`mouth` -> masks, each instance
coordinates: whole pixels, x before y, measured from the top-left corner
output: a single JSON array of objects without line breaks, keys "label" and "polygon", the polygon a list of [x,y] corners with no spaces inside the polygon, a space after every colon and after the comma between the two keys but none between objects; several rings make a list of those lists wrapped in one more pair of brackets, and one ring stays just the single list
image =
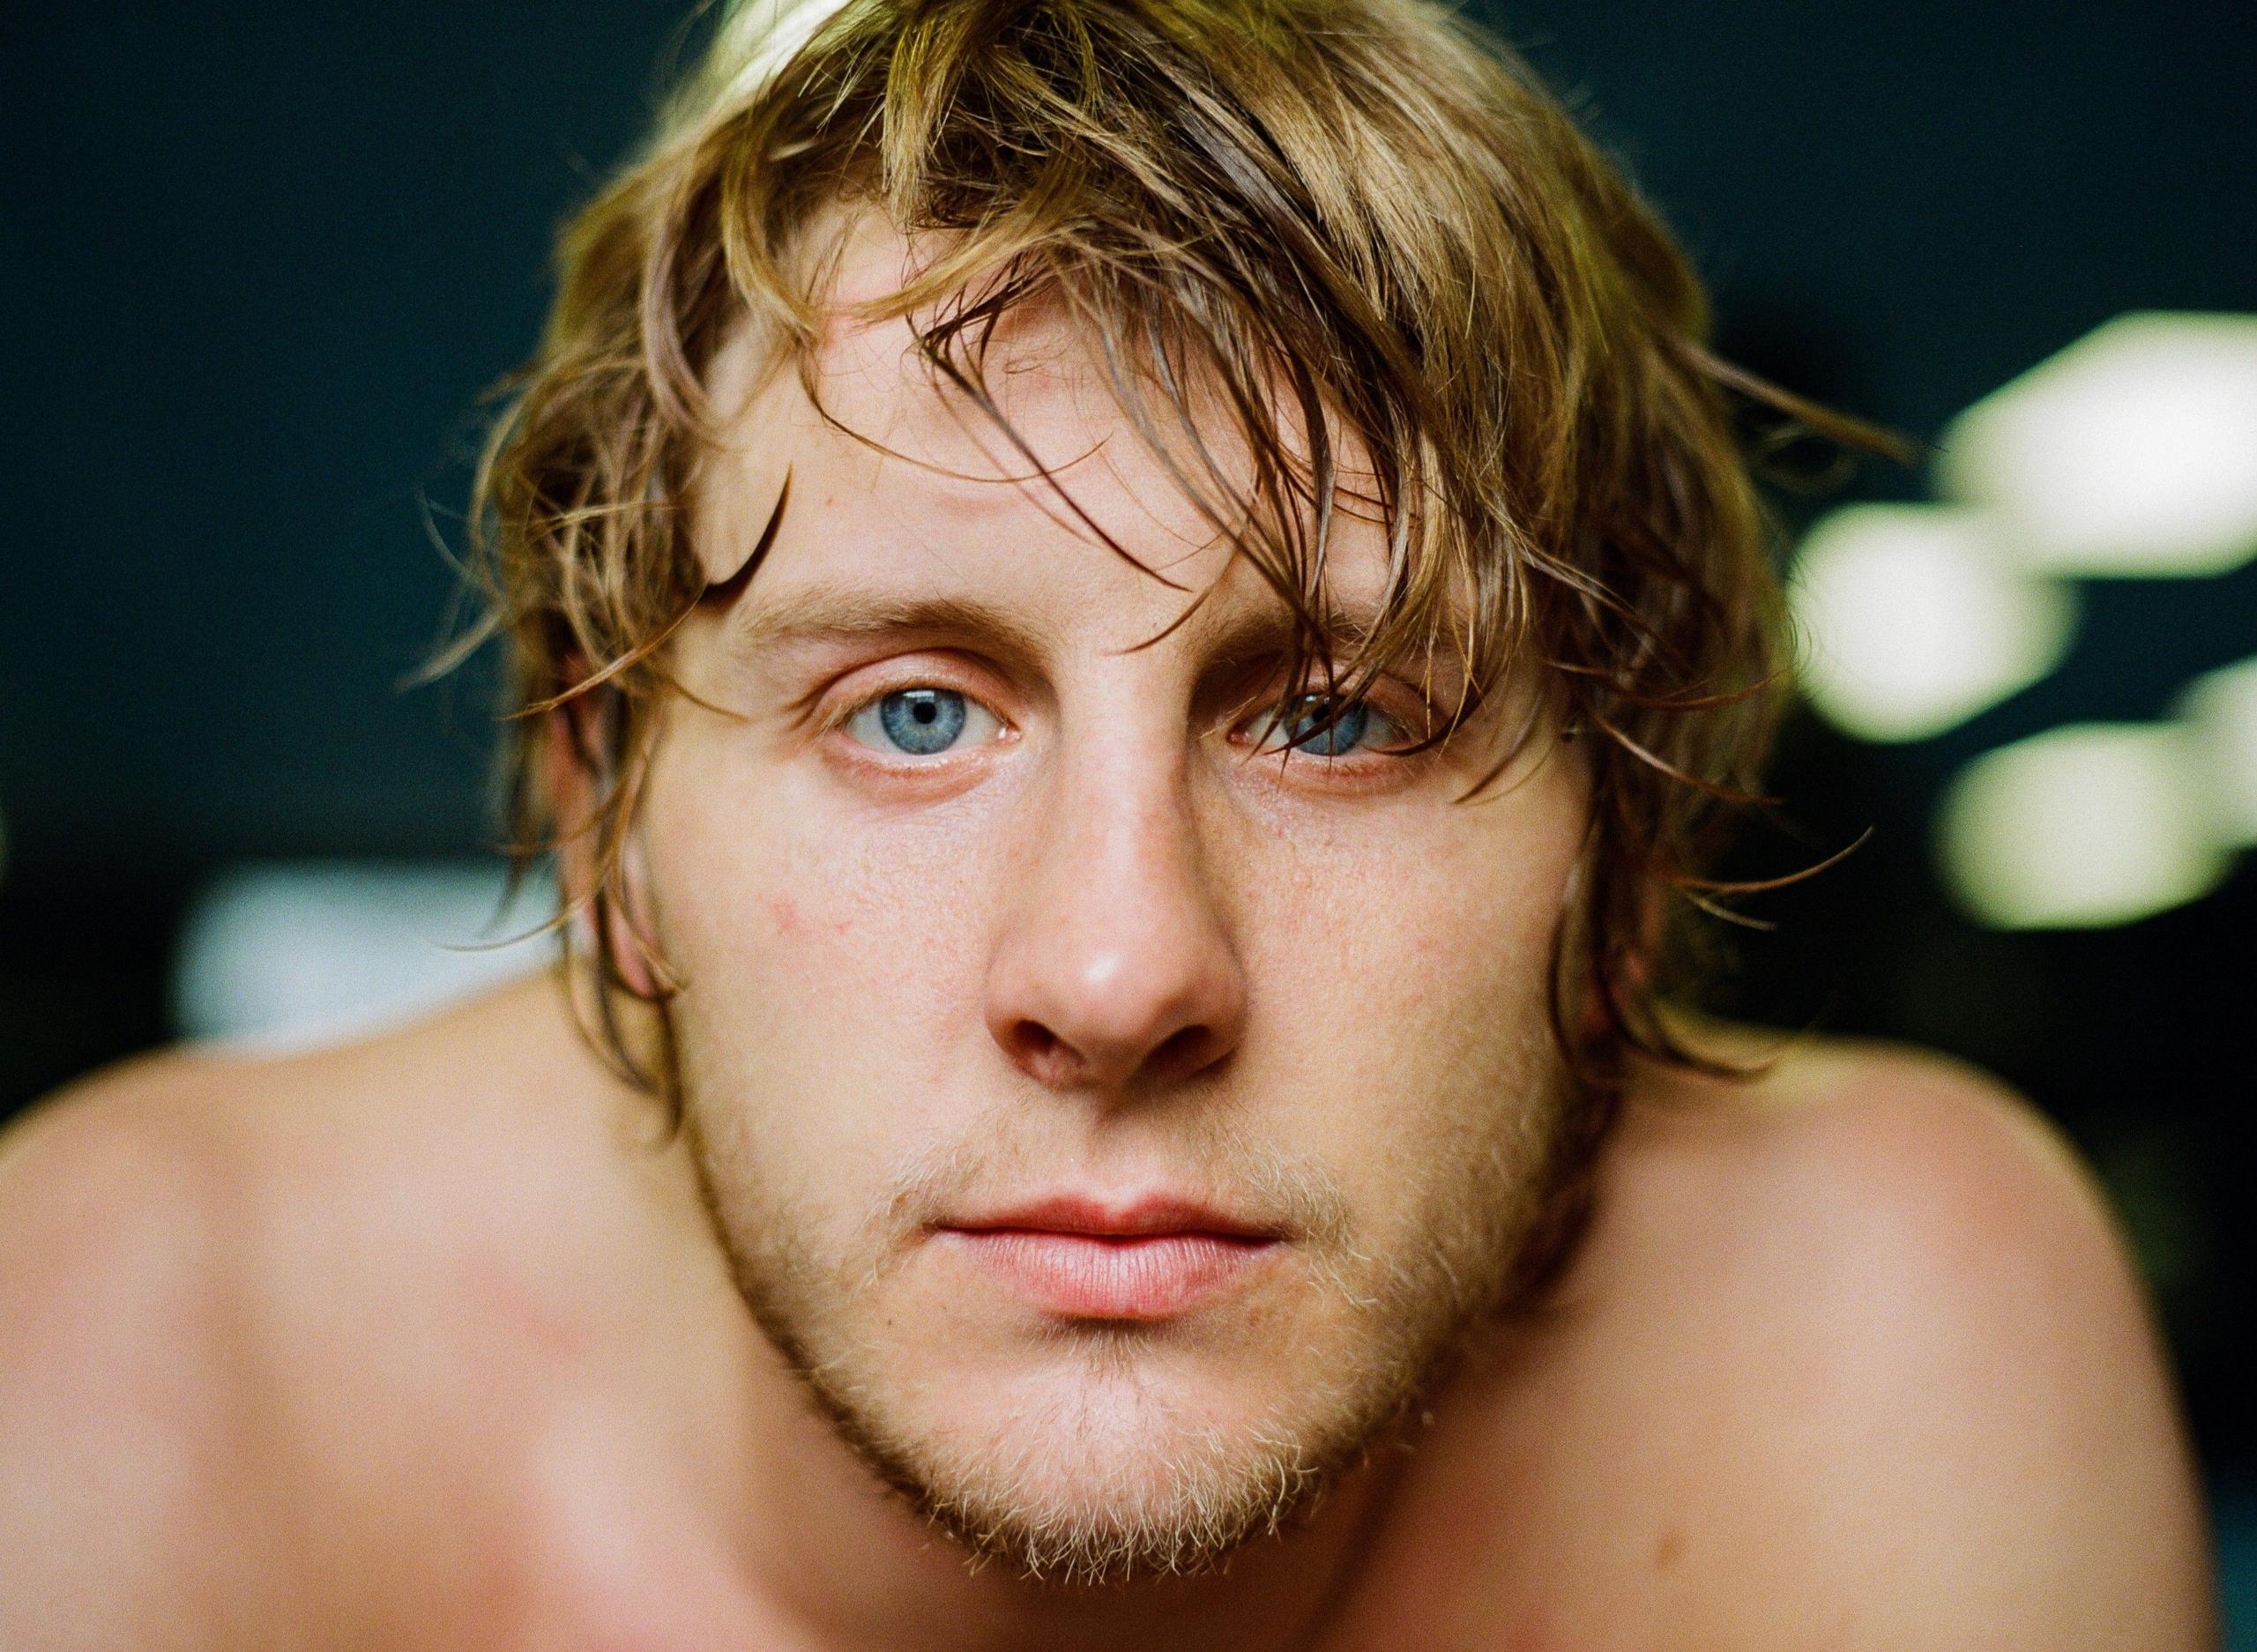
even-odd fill
[{"label": "mouth", "polygon": [[1233,1218],[1194,1202],[1164,1197],[1118,1203],[1065,1194],[938,1226],[935,1236],[978,1269],[991,1284],[1051,1316],[1077,1320],[1151,1321],[1177,1318],[1249,1282],[1285,1241],[1283,1233]]}]

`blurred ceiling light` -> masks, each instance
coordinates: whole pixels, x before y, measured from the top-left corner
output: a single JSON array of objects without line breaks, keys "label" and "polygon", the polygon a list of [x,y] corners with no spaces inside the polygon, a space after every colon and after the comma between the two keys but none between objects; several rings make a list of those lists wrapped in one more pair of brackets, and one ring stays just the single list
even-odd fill
[{"label": "blurred ceiling light", "polygon": [[1940,810],[1938,848],[1946,880],[1966,909],[1983,922],[1999,928],[2099,927],[2129,922],[2199,897],[2220,881],[2228,856],[2210,833],[2192,740],[2179,724],[2068,725],[1992,751],[1970,763],[1952,783]]},{"label": "blurred ceiling light", "polygon": [[505,876],[499,865],[349,862],[256,864],[222,873],[192,902],[178,951],[173,986],[176,1029],[189,1038],[223,1039],[264,1051],[306,1048],[402,1022],[540,965],[556,952],[553,934],[496,945],[540,926],[555,911],[550,890],[531,886],[504,911]]},{"label": "blurred ceiling light", "polygon": [[1998,515],[2006,542],[2026,569],[2062,575],[2195,577],[2228,571],[2257,553],[2257,316],[2142,312],[2116,318],[1972,406],[1941,436],[1938,482],[1946,495]]},{"label": "blurred ceiling light", "polygon": [[2061,659],[2074,629],[2075,597],[2064,587],[2018,573],[1998,547],[1979,513],[1931,505],[1860,505],[1837,510],[1821,520],[1805,539],[1791,577],[1788,597],[1805,645],[1804,688],[1820,713],[1846,732],[1870,741],[1913,740],[1941,733],[2043,676]]},{"label": "blurred ceiling light", "polygon": [[2223,843],[2237,846],[2257,845],[2257,657],[2205,674],[2189,686],[2179,703],[2179,716],[2189,733],[2199,766],[2213,833]]}]

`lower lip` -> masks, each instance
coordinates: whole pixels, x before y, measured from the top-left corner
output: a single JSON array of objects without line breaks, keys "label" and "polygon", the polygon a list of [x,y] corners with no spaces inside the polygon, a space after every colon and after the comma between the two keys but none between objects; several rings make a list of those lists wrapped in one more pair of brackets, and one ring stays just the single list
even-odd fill
[{"label": "lower lip", "polygon": [[1026,1229],[949,1230],[942,1234],[980,1267],[1047,1312],[1065,1317],[1120,1321],[1157,1321],[1179,1316],[1248,1278],[1277,1247],[1272,1240],[1184,1232],[1118,1237]]}]

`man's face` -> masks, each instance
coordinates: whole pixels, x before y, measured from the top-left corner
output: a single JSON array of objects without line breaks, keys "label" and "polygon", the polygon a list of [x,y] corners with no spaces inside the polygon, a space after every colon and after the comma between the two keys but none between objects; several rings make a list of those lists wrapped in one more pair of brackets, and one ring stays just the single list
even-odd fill
[{"label": "man's face", "polygon": [[[1499,748],[1470,733],[1436,755],[1395,757],[1424,694],[1452,702],[1449,660],[1382,684],[1368,707],[1287,755],[1283,731],[1239,715],[1250,688],[1280,685],[1284,608],[1188,504],[1115,409],[1086,353],[1063,328],[1021,318],[987,373],[1005,415],[1093,519],[1172,585],[1105,549],[974,411],[935,391],[899,324],[834,331],[817,362],[823,406],[853,435],[826,425],[789,371],[754,386],[741,346],[723,354],[714,382],[739,407],[698,502],[698,550],[718,581],[751,552],[789,468],[789,496],[766,562],[739,598],[685,626],[672,660],[692,700],[672,704],[637,829],[651,919],[682,989],[675,1008],[691,1136],[748,1302],[857,1447],[957,1533],[1033,1566],[1087,1575],[1202,1564],[1295,1507],[1386,1424],[1496,1291],[1524,1225],[1561,1082],[1546,1029],[1548,952],[1584,819],[1578,770],[1545,739],[1478,802],[1456,801]],[[1351,617],[1379,594],[1384,534],[1361,505],[1337,519],[1328,590]],[[842,269],[840,291],[884,290],[902,273],[900,243],[868,238]]]}]

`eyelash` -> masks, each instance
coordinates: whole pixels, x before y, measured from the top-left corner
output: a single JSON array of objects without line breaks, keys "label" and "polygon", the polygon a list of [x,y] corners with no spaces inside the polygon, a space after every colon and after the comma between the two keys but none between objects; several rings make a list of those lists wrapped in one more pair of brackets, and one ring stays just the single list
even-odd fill
[{"label": "eyelash", "polygon": [[[853,721],[891,695],[922,689],[935,689],[958,695],[987,710],[997,721],[1006,737],[1017,737],[1017,730],[1009,718],[994,707],[989,696],[954,678],[953,674],[927,668],[906,673],[857,696],[844,705],[822,711],[816,726],[817,735],[826,736],[846,728]],[[916,766],[930,767],[933,760],[928,759]]]},{"label": "eyelash", "polygon": [[[1419,701],[1419,711],[1400,716],[1380,703],[1376,696],[1365,695],[1359,702],[1387,719],[1413,742],[1410,749],[1384,747],[1334,755],[1315,748],[1321,734],[1307,745],[1270,748],[1248,745],[1246,755],[1279,760],[1297,759],[1344,779],[1361,770],[1363,778],[1389,772],[1387,765],[1406,765],[1431,755],[1411,727],[1432,711],[1414,690],[1405,696]],[[1017,738],[1018,731],[1011,720],[990,703],[988,696],[944,673],[926,669],[883,684],[822,715],[816,733],[823,737],[845,731],[858,718],[892,695],[926,688],[959,695],[985,709],[1000,724],[1002,733],[993,744]],[[1227,735],[1233,745],[1242,745],[1245,731],[1260,718],[1289,715],[1293,706],[1322,696],[1312,694],[1242,702]],[[899,753],[893,757],[856,740],[858,748],[880,763],[900,770],[929,770],[938,767],[950,753],[920,759]]]}]

